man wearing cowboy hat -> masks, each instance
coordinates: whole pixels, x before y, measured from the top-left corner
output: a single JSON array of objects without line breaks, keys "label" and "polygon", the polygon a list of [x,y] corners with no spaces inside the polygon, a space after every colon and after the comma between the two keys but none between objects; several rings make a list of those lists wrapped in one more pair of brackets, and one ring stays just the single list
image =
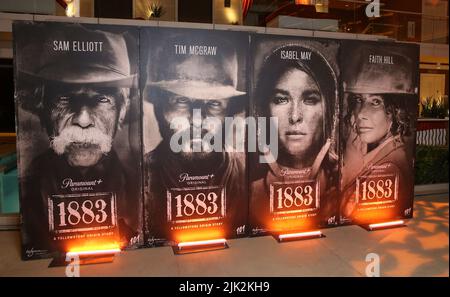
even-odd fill
[{"label": "man wearing cowboy hat", "polygon": [[[223,136],[225,117],[234,116],[238,110],[236,106],[245,108],[245,93],[237,89],[238,79],[238,60],[235,48],[224,39],[210,33],[190,32],[183,35],[168,32],[165,36],[171,36],[159,47],[155,49],[155,57],[150,60],[146,90],[144,98],[152,103],[162,140],[156,148],[144,156],[145,214],[149,244],[165,243],[169,240],[180,241],[185,233],[194,233],[188,230],[210,230],[210,234],[228,237],[237,236],[236,228],[245,225],[246,209],[246,194],[245,155],[241,153],[226,151],[222,141],[219,152],[216,145],[211,144],[211,139],[205,141],[205,135]],[[174,140],[177,135],[186,132],[189,139],[180,143]],[[185,46],[186,51],[178,51],[174,45]],[[205,124],[207,119],[214,119],[214,124]],[[174,149],[174,141],[178,147],[182,150]],[[150,132],[144,131],[144,138]],[[201,236],[196,239],[209,239]],[[185,124],[177,124],[177,120]],[[150,62],[158,61],[157,65]],[[220,141],[214,137],[214,142]]]},{"label": "man wearing cowboy hat", "polygon": [[[123,34],[94,30],[81,25],[71,24],[59,25],[65,28],[53,28],[54,24],[18,24],[15,28],[23,30],[24,36],[44,36],[44,41],[29,42],[22,47],[19,39],[17,48],[18,54],[17,74],[19,82],[23,82],[31,86],[33,91],[27,93],[23,87],[18,87],[20,107],[37,115],[49,138],[49,148],[33,160],[21,181],[21,195],[24,226],[24,245],[26,249],[54,250],[64,248],[64,239],[56,239],[55,229],[72,225],[73,228],[92,228],[92,224],[110,222],[110,226],[119,226],[121,245],[126,245],[129,240],[137,234],[139,228],[135,222],[131,223],[130,219],[133,215],[127,204],[132,197],[127,197],[127,177],[117,154],[112,146],[116,133],[123,125],[130,101],[130,90],[134,89],[135,75],[131,69],[126,40]],[[74,202],[68,202],[70,197],[101,197],[99,195],[108,196],[101,201],[95,198],[88,201],[81,199]],[[35,57],[37,51],[41,56],[32,63],[25,63],[31,56]],[[51,200],[68,196],[67,200]],[[66,201],[66,204],[56,204],[56,201]],[[70,37],[63,33],[70,30]],[[59,210],[59,215],[53,216]]]}]

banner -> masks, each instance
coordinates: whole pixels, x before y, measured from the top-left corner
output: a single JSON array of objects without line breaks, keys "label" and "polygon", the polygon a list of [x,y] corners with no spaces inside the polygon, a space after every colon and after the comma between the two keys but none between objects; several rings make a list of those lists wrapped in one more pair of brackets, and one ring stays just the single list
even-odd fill
[{"label": "banner", "polygon": [[337,160],[339,100],[338,93],[339,71],[337,65],[338,42],[330,40],[313,40],[295,37],[256,35],[252,37],[252,105],[252,114],[259,119],[264,118],[265,122],[258,121],[259,152],[252,157],[249,162],[250,178],[250,216],[249,221],[252,235],[298,231],[336,225],[338,217],[337,206],[339,177]]},{"label": "banner", "polygon": [[108,248],[113,247],[127,248],[136,247],[142,244],[142,214],[140,148],[140,105],[138,87],[138,29],[128,27],[49,23],[14,22],[14,35],[15,73],[17,112],[17,137],[21,211],[23,227],[22,232],[23,259],[47,257],[59,251]]},{"label": "banner", "polygon": [[175,243],[185,241],[240,237],[246,235],[248,205],[247,198],[247,179],[245,149],[242,145],[245,141],[245,126],[241,125],[248,106],[246,87],[246,62],[249,34],[235,32],[179,29],[150,28],[141,30],[141,74],[146,87],[143,93],[144,193],[146,243],[150,246]]},{"label": "banner", "polygon": [[419,48],[413,45],[366,42],[346,41],[342,43],[340,59],[342,74],[343,102],[341,117],[341,194],[340,205],[341,223],[356,223],[360,224],[382,222],[403,218],[411,218],[413,213],[414,181],[415,137],[418,101],[418,72]]},{"label": "banner", "polygon": [[181,242],[308,231],[345,224],[364,224],[411,218],[413,214],[415,138],[418,97],[418,80],[419,46],[409,44],[282,36],[230,31],[34,22],[13,22],[18,161],[22,228],[23,259],[43,258],[67,251],[116,247],[124,249],[170,245]]}]

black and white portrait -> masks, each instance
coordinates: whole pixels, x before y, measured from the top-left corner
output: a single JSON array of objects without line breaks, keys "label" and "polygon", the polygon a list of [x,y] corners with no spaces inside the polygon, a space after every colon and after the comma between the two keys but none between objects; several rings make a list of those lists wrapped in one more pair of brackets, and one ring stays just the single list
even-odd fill
[{"label": "black and white portrait", "polygon": [[65,251],[85,245],[115,242],[123,248],[137,246],[142,240],[142,224],[140,153],[138,82],[138,30],[132,28],[73,24],[19,22],[14,24],[14,36],[18,147],[19,159],[21,211],[23,222],[23,240],[24,258],[43,257],[54,251]]},{"label": "black and white portrait", "polygon": [[141,34],[142,75],[144,87],[143,96],[144,118],[143,122],[145,219],[148,245],[157,245],[183,241],[217,238],[231,238],[245,235],[245,228],[247,217],[247,179],[245,165],[245,150],[237,151],[227,146],[226,137],[236,131],[227,127],[228,120],[245,116],[248,103],[246,88],[246,61],[248,46],[248,33],[159,28],[157,29],[142,29]]},{"label": "black and white portrait", "polygon": [[343,44],[341,56],[344,98],[343,102],[341,135],[342,139],[342,177],[341,181],[342,193],[340,208],[342,223],[371,223],[400,218],[412,218],[413,189],[414,185],[415,125],[417,114],[418,90],[418,50],[415,46],[396,44],[379,44],[368,42],[356,42],[348,41]]},{"label": "black and white portrait", "polygon": [[314,41],[300,38],[256,36],[252,42],[252,52],[254,59],[251,105],[253,116],[267,118],[266,125],[258,125],[258,137],[270,141],[269,133],[276,134],[277,146],[257,153],[268,158],[267,162],[260,162],[260,155],[249,158],[251,190],[250,201],[250,221],[252,235],[264,234],[268,232],[277,232],[296,231],[336,224],[336,214],[338,179],[337,144],[338,112],[339,108],[338,85],[339,74],[337,64],[338,43],[330,40]]}]

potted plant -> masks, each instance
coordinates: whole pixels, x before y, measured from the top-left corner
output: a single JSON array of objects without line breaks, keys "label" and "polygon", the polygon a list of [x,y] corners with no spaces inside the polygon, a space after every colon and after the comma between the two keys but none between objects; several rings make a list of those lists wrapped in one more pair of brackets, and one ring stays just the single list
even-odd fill
[{"label": "potted plant", "polygon": [[426,118],[443,118],[441,119],[448,117],[449,111],[448,100],[443,100],[432,97],[428,97],[424,99],[426,100],[421,100],[420,104],[421,114],[420,112],[421,117]]},{"label": "potted plant", "polygon": [[158,2],[148,2],[147,11],[147,15],[148,19],[156,18],[160,18],[165,12],[162,5]]}]

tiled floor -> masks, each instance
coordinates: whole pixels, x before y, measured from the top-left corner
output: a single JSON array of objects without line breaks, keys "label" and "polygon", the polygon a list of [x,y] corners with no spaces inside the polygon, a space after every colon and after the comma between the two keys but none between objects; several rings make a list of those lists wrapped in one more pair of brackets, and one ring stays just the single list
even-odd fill
[{"label": "tiled floor", "polygon": [[[449,213],[448,194],[417,197],[415,201],[415,218],[408,222],[408,227],[372,232],[368,232],[356,225],[323,230],[326,238],[278,244],[272,237],[249,238],[229,241],[230,249],[211,252],[174,256],[171,247],[146,249],[124,252],[117,256],[114,263],[82,266],[80,272],[82,276],[364,276],[368,264],[365,260],[368,253],[377,253],[381,260],[380,271],[382,276],[449,276]],[[19,252],[20,234],[16,231],[0,231],[0,276],[65,276],[65,267],[47,268],[50,260],[21,261]]]}]

